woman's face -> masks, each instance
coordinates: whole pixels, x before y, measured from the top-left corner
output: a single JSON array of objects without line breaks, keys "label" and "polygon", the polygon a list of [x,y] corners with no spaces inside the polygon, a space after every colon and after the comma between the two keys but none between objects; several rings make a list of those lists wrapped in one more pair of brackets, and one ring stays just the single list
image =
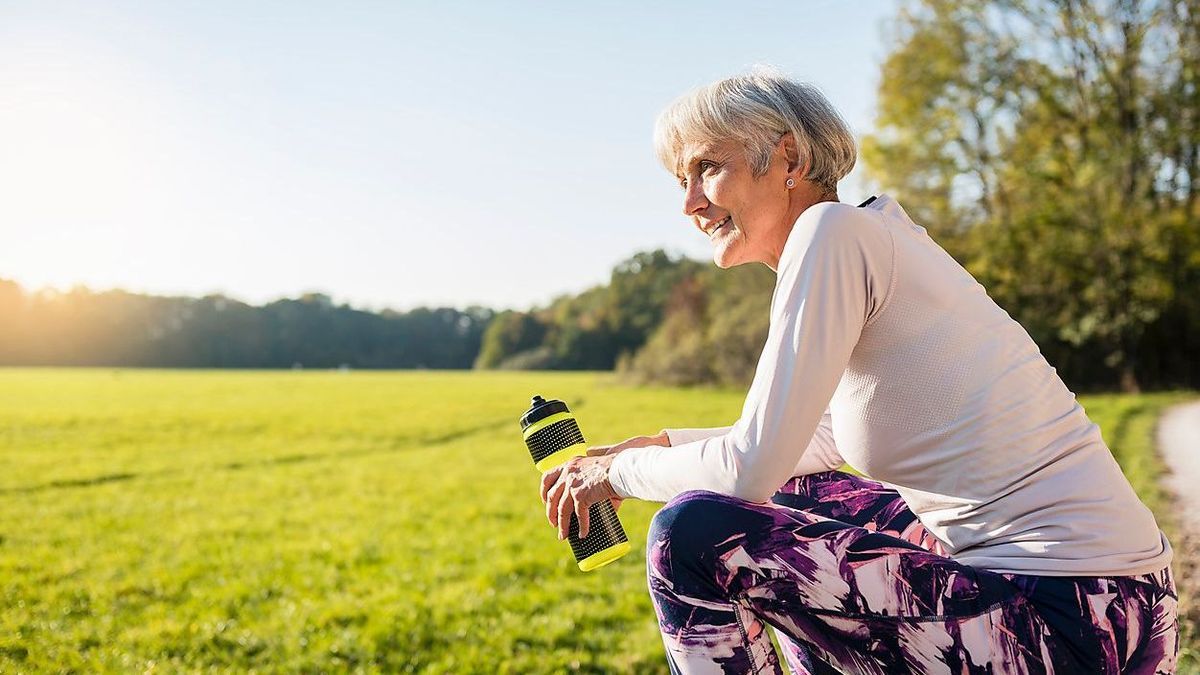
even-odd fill
[{"label": "woman's face", "polygon": [[750,262],[762,262],[775,269],[791,226],[789,190],[786,184],[789,174],[785,151],[782,143],[773,151],[767,173],[755,178],[746,157],[744,148],[737,140],[689,144],[683,148],[685,163],[680,181],[685,191],[683,211],[709,239],[713,247],[713,258],[718,267],[727,268]]}]

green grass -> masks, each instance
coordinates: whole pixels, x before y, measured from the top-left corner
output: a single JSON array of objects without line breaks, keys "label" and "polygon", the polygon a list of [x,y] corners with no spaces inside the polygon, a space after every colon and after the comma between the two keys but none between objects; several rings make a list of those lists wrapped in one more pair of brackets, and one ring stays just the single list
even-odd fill
[{"label": "green grass", "polygon": [[1153,510],[1159,523],[1175,548],[1175,559],[1172,564],[1180,597],[1180,629],[1182,641],[1178,673],[1200,673],[1200,607],[1196,606],[1196,589],[1200,581],[1196,568],[1200,552],[1194,533],[1187,533],[1161,480],[1166,468],[1155,448],[1156,423],[1164,410],[1172,405],[1193,399],[1197,394],[1186,392],[1173,392],[1137,395],[1108,395],[1080,397],[1089,417],[1100,425],[1106,441],[1131,484],[1146,505]]},{"label": "green grass", "polygon": [[1163,411],[1172,405],[1190,400],[1196,395],[1183,392],[1135,395],[1096,395],[1078,397],[1090,418],[1101,427],[1104,438],[1131,484],[1146,505],[1156,513],[1163,527],[1169,534],[1177,529],[1179,524],[1170,510],[1170,498],[1160,479],[1166,469],[1155,448],[1154,438],[1157,420]]},{"label": "green grass", "polygon": [[[530,673],[543,672],[665,672],[662,648],[644,579],[645,531],[657,504],[629,501],[620,510],[635,551],[597,573],[581,573],[546,521],[538,497],[538,476],[521,441],[517,419],[535,392],[572,403],[590,443],[609,442],[671,426],[728,424],[740,410],[743,392],[623,387],[603,373],[256,372],[0,369],[0,672],[201,671],[205,670]],[[1167,503],[1155,480],[1161,469],[1146,439],[1159,409],[1184,396],[1090,397],[1083,401],[1148,504],[1161,511]]]}]

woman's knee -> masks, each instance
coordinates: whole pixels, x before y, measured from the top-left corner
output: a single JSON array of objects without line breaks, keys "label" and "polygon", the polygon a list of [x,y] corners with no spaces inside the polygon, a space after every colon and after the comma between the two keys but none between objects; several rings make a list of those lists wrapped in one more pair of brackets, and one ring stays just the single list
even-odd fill
[{"label": "woman's knee", "polygon": [[668,501],[652,518],[648,532],[646,563],[651,595],[656,597],[655,590],[665,583],[667,588],[678,590],[686,587],[691,595],[706,595],[714,591],[711,580],[718,564],[718,544],[729,540],[734,534],[731,529],[738,518],[731,517],[746,503],[714,492],[696,490],[682,493]]},{"label": "woman's knee", "polygon": [[678,494],[666,503],[652,518],[649,529],[652,540],[665,536],[670,536],[682,529],[690,528],[698,517],[708,517],[721,510],[720,494],[708,491],[694,490]]},{"label": "woman's knee", "polygon": [[672,557],[712,554],[718,544],[745,533],[748,520],[762,520],[762,515],[755,512],[755,505],[737,498],[709,491],[695,490],[681,493],[666,503],[652,518],[648,533],[649,547],[667,548]]}]

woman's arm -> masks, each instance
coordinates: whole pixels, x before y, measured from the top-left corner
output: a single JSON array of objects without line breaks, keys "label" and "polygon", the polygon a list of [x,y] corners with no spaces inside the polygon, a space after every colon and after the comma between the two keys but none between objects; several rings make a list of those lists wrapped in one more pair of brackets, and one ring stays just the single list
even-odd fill
[{"label": "woman's arm", "polygon": [[[799,476],[839,469],[845,462],[838,451],[833,437],[831,413],[826,409],[815,433],[793,471],[791,476]],[[733,425],[724,427],[664,429],[662,433],[668,441],[667,445],[678,446],[688,443],[726,434],[733,429]]]},{"label": "woman's arm", "polygon": [[[890,231],[868,211],[843,204],[824,203],[808,208],[795,225],[781,257],[771,311],[771,326],[741,417],[727,433],[686,443],[676,448],[646,447],[627,450],[614,458],[608,475],[617,495],[663,502],[686,490],[705,489],[757,502],[767,500],[801,463],[809,444],[804,441],[817,438],[821,421],[864,326],[884,307],[892,289],[893,247]],[[827,454],[813,466],[826,466],[833,461],[832,447],[821,446]]]},{"label": "woman's arm", "polygon": [[597,456],[614,455],[631,448],[654,446],[668,447],[672,445],[665,429],[655,436],[636,436],[615,444],[589,447],[587,451],[587,456]]},{"label": "woman's arm", "polygon": [[827,471],[837,470],[842,467],[845,462],[837,448],[833,437],[831,412],[826,409],[813,436],[792,472],[791,476],[800,476]]},{"label": "woman's arm", "polygon": [[665,429],[661,432],[667,437],[670,446],[678,446],[687,443],[726,434],[732,429],[732,425],[723,427],[709,428],[687,428]]}]

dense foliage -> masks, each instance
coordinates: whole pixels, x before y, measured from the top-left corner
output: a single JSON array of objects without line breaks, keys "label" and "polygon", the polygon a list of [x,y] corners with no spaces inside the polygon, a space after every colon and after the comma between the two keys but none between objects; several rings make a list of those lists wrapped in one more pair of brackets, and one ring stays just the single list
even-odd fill
[{"label": "dense foliage", "polygon": [[703,265],[693,260],[671,256],[661,250],[637,254],[615,267],[608,285],[595,287],[575,296],[562,296],[545,308],[522,313],[510,312],[497,316],[485,334],[476,366],[482,368],[612,369],[621,357],[628,357],[641,348],[653,332],[659,329],[676,288],[699,273]]},{"label": "dense foliage", "polygon": [[985,285],[991,295],[1029,330],[1051,362],[1074,384],[1139,387],[1200,383],[1200,360],[1195,359],[1200,331],[1200,9],[1200,1],[1075,0],[1060,2],[924,0],[909,5],[896,22],[895,44],[882,69],[876,134],[864,142],[864,157],[872,175],[891,192]]},{"label": "dense foliage", "polygon": [[752,375],[767,335],[769,307],[775,276],[768,268],[758,265],[722,270],[710,265],[674,287],[667,305],[663,323],[652,335],[643,349],[621,361],[619,369],[633,381],[685,385],[713,382],[733,386],[746,385]]},{"label": "dense foliage", "polygon": [[656,251],[638,254],[617,266],[608,285],[596,287],[578,295],[561,297],[543,309],[499,314],[487,328],[477,368],[617,369],[633,381],[681,385],[712,383],[736,385],[747,384],[765,340],[774,275],[764,266],[746,266],[722,271],[709,264]]}]

